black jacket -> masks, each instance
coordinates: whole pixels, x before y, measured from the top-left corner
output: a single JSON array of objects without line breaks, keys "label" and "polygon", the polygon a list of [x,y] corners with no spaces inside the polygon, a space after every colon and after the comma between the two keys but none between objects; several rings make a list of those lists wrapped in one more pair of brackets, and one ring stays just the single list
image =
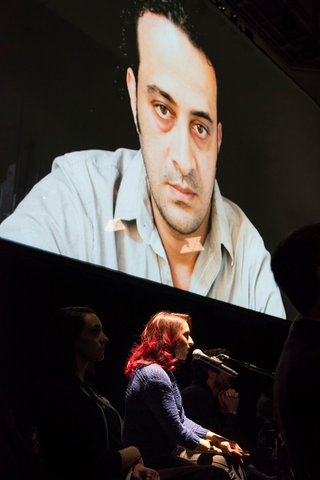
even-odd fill
[{"label": "black jacket", "polygon": [[93,390],[91,386],[72,375],[65,375],[50,379],[44,387],[41,397],[38,427],[38,437],[45,461],[46,468],[50,478],[86,480],[112,480],[120,475],[121,465],[121,456],[118,450],[122,449],[121,438],[121,421],[117,412],[109,405],[107,400],[101,397]]}]

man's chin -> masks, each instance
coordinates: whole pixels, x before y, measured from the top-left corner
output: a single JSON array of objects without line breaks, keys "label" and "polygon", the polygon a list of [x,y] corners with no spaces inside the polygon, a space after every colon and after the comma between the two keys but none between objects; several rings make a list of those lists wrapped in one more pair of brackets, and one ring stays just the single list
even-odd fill
[{"label": "man's chin", "polygon": [[168,209],[169,208],[159,209],[159,210],[162,217],[168,226],[176,233],[184,237],[189,237],[193,235],[201,226],[204,220],[204,219],[194,212],[187,212],[179,205],[175,205]]},{"label": "man's chin", "polygon": [[187,238],[191,237],[198,231],[201,226],[202,223],[190,224],[190,222],[173,221],[169,221],[165,219],[166,222],[169,227],[177,234],[185,238]]}]

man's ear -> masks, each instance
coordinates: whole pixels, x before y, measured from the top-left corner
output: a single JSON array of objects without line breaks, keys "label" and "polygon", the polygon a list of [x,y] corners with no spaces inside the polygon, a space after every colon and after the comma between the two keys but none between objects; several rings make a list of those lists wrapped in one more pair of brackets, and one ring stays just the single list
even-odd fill
[{"label": "man's ear", "polygon": [[216,372],[210,369],[208,371],[208,378],[213,379],[216,377]]},{"label": "man's ear", "polygon": [[137,131],[139,133],[137,125],[137,88],[135,76],[133,71],[131,67],[127,69],[126,81],[129,95],[130,99],[131,108],[133,115],[133,116]]},{"label": "man's ear", "polygon": [[222,125],[220,121],[218,124],[217,140],[218,138],[218,153],[220,152],[220,148],[222,141]]}]

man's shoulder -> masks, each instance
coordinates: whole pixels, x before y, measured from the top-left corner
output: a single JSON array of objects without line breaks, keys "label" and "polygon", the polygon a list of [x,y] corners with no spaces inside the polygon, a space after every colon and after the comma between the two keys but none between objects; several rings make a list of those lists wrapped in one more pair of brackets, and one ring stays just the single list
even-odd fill
[{"label": "man's shoulder", "polygon": [[115,151],[95,150],[77,151],[65,154],[56,158],[53,163],[52,170],[53,172],[57,169],[69,170],[74,172],[85,171],[91,168],[97,170],[102,170],[111,167],[115,168],[121,173],[123,173],[137,154],[137,150],[120,148]]},{"label": "man's shoulder", "polygon": [[250,229],[252,229],[258,233],[256,229],[249,219],[240,207],[234,202],[227,198],[222,196],[222,201],[226,215],[229,225],[237,227],[244,226]]},{"label": "man's shoulder", "polygon": [[210,396],[210,392],[209,392],[204,388],[198,384],[192,384],[181,391],[181,395],[184,400],[189,398],[193,399],[197,397],[205,397]]},{"label": "man's shoulder", "polygon": [[233,246],[237,245],[238,248],[240,244],[243,248],[245,247],[250,249],[254,244],[256,248],[257,247],[264,247],[263,239],[258,231],[240,207],[232,201],[224,197],[221,197],[223,208],[225,214],[225,218],[227,223],[227,228],[231,236]]}]

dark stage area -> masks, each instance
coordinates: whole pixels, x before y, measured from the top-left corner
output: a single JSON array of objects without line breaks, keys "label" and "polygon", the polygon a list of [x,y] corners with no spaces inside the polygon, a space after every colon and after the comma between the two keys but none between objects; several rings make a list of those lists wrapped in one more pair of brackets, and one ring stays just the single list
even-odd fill
[{"label": "dark stage area", "polygon": [[[24,434],[33,423],[34,394],[37,385],[46,375],[44,364],[43,339],[48,319],[59,308],[71,305],[81,305],[93,308],[101,320],[104,331],[109,338],[104,361],[98,364],[95,376],[90,379],[123,415],[124,399],[127,380],[123,373],[125,361],[128,356],[133,342],[137,340],[150,316],[161,309],[191,314],[193,322],[192,336],[195,348],[205,349],[217,347],[227,347],[231,352],[231,357],[257,366],[270,372],[274,371],[289,328],[290,322],[214,300],[89,264],[10,242],[0,240],[1,296],[0,350],[1,360],[1,389],[6,395],[19,427]],[[238,377],[231,382],[240,395],[239,417],[249,435],[256,427],[255,410],[263,375],[247,369],[230,360],[230,366],[238,372]],[[191,382],[190,353],[187,360],[176,373],[181,389]]]}]

